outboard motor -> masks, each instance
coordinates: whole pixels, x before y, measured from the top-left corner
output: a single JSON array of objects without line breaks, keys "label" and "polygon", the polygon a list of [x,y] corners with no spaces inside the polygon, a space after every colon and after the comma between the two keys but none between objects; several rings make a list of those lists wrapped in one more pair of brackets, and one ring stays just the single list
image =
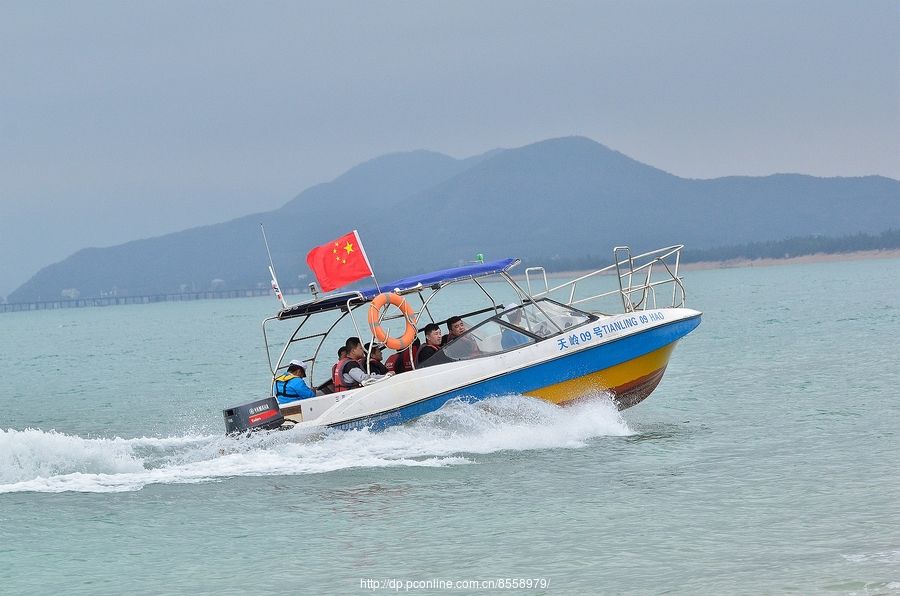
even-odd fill
[{"label": "outboard motor", "polygon": [[284,417],[281,412],[276,397],[268,397],[263,399],[223,410],[226,431],[228,435],[261,430],[272,430],[281,427],[284,421]]}]

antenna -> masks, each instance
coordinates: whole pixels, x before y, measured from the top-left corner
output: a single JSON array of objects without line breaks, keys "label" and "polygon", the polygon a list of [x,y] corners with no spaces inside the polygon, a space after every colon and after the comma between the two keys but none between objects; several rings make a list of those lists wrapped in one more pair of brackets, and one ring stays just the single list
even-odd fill
[{"label": "antenna", "polygon": [[287,308],[287,304],[283,297],[279,284],[278,284],[273,261],[269,247],[264,227],[261,222],[260,225],[269,261],[269,270],[271,277],[272,288],[278,300],[282,303],[283,307]]}]

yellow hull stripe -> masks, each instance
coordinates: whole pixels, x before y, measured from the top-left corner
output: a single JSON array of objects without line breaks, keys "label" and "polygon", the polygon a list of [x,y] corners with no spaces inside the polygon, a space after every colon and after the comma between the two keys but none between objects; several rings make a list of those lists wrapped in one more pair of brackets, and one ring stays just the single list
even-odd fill
[{"label": "yellow hull stripe", "polygon": [[667,364],[676,342],[672,342],[662,348],[606,369],[528,392],[528,395],[559,404],[583,397],[587,397],[599,391],[614,390],[618,387],[625,386],[664,368]]}]

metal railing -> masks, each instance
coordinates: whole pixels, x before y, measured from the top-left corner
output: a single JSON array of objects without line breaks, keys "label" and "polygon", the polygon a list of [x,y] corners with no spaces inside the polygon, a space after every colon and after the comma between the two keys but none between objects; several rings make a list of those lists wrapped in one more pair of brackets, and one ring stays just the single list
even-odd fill
[{"label": "metal railing", "polygon": [[[679,273],[680,255],[683,245],[676,245],[633,256],[628,246],[614,247],[614,263],[557,286],[550,288],[544,267],[533,267],[526,269],[525,274],[529,293],[535,297],[555,297],[558,301],[602,314],[614,314],[613,303],[617,311],[619,302],[624,312],[633,312],[650,308],[681,307],[685,305],[685,290]],[[532,291],[532,277],[536,275],[541,275],[544,289],[539,292]],[[671,286],[671,302],[667,304],[660,301],[656,295],[665,289],[668,298],[667,286]],[[603,288],[604,282],[614,287],[608,289]],[[584,296],[578,292],[586,289],[588,294]],[[602,288],[597,291],[598,283]]]}]

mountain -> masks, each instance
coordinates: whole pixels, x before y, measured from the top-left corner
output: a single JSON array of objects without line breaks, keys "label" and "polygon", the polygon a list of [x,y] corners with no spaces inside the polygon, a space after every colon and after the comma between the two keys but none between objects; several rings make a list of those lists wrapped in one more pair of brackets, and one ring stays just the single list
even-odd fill
[{"label": "mountain", "polygon": [[627,244],[639,252],[678,242],[696,249],[813,235],[832,236],[883,232],[900,220],[900,182],[883,177],[823,178],[792,174],[698,180],[676,177],[583,137],[566,137],[460,160],[427,150],[387,155],[359,165],[332,181],[309,188],[277,210],[112,247],[86,249],[45,268],[9,296],[9,303],[58,299],[63,288],[77,288],[83,298],[115,290],[123,296],[210,289],[214,279],[219,288],[251,288],[268,286],[267,259],[258,228],[263,222],[283,287],[306,286],[306,251],[354,228],[359,230],[376,273],[382,280],[457,264],[483,252],[490,259],[517,255],[531,265],[539,260],[600,255],[605,262],[613,246]]},{"label": "mountain", "polygon": [[8,302],[25,302],[58,299],[63,289],[76,288],[83,298],[114,292],[118,295],[142,295],[206,290],[212,288],[212,280],[223,280],[228,288],[268,287],[267,257],[258,224],[264,224],[282,285],[286,287],[305,286],[296,276],[306,273],[305,254],[312,245],[327,241],[334,230],[346,228],[339,221],[348,215],[387,207],[401,198],[418,192],[476,164],[487,155],[458,160],[435,152],[416,151],[383,156],[358,165],[331,182],[314,186],[301,193],[278,210],[250,215],[224,223],[190,229],[154,238],[135,241],[107,248],[86,248],[58,263],[45,267],[8,297]]}]

